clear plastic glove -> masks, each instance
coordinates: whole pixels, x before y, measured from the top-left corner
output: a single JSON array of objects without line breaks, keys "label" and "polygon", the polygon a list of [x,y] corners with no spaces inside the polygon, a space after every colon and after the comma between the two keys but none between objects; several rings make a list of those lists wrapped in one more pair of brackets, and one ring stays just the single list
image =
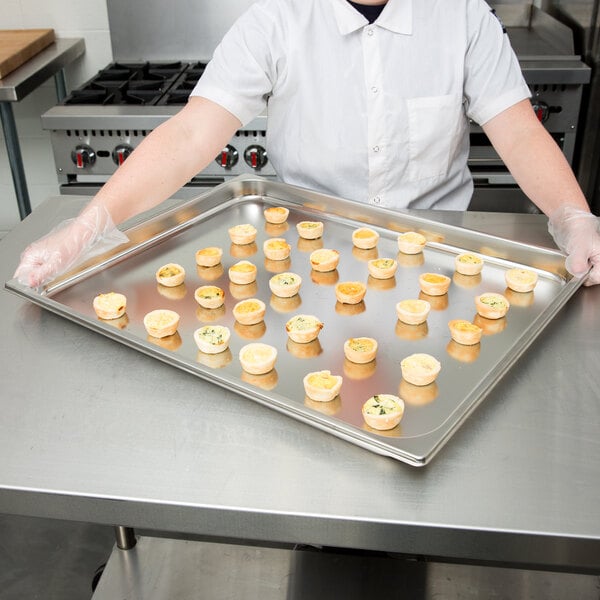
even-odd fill
[{"label": "clear plastic glove", "polygon": [[567,255],[566,268],[573,276],[582,276],[591,268],[589,275],[584,281],[584,285],[589,286],[600,283],[600,237],[599,228],[600,220],[590,212],[571,206],[564,206],[551,213],[549,220],[548,229],[559,248]]},{"label": "clear plastic glove", "polygon": [[48,282],[67,271],[76,264],[128,241],[127,236],[116,228],[107,210],[102,205],[85,208],[78,217],[62,222],[49,233],[28,246],[21,255],[20,263],[14,275],[22,284],[35,288]]}]

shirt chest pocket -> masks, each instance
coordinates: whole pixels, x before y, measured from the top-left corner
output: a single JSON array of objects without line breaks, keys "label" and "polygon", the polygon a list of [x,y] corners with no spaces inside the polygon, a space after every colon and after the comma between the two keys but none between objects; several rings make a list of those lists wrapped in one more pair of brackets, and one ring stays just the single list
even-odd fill
[{"label": "shirt chest pocket", "polygon": [[410,181],[416,181],[424,179],[443,176],[447,174],[451,163],[456,153],[466,125],[462,104],[462,95],[454,94],[450,95],[412,98],[406,100],[408,119],[408,165],[407,176]]}]

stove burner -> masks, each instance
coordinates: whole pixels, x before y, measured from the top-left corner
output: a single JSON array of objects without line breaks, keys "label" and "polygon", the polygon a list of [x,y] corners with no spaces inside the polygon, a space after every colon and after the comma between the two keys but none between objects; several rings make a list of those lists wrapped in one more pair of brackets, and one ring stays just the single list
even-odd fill
[{"label": "stove burner", "polygon": [[190,64],[179,61],[171,62],[147,62],[140,63],[113,62],[100,71],[81,87],[71,93],[61,104],[68,105],[72,104],[109,105],[129,105],[184,104],[187,98],[206,67],[206,63],[198,62]]}]

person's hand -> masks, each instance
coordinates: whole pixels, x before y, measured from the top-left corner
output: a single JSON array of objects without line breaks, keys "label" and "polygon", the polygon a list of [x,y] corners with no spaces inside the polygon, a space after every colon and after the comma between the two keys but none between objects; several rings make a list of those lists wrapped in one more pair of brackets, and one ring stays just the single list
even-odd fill
[{"label": "person's hand", "polygon": [[582,276],[592,267],[583,285],[589,286],[600,283],[600,244],[599,219],[589,212],[572,206],[564,206],[551,213],[549,218],[548,229],[557,245],[567,256],[565,266],[570,273],[575,276]]},{"label": "person's hand", "polygon": [[41,286],[57,276],[66,272],[77,263],[94,255],[128,241],[128,237],[116,228],[107,210],[102,205],[85,208],[78,217],[64,221],[46,235],[29,245],[21,255],[20,263],[14,275],[22,284],[32,287]]}]

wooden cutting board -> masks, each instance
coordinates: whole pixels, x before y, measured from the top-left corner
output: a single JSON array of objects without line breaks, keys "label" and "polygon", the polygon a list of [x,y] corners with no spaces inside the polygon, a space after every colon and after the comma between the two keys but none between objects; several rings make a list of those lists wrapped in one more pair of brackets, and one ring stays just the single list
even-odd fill
[{"label": "wooden cutting board", "polygon": [[54,29],[21,29],[19,30],[0,30],[0,79],[19,67],[49,45],[55,41]]}]

